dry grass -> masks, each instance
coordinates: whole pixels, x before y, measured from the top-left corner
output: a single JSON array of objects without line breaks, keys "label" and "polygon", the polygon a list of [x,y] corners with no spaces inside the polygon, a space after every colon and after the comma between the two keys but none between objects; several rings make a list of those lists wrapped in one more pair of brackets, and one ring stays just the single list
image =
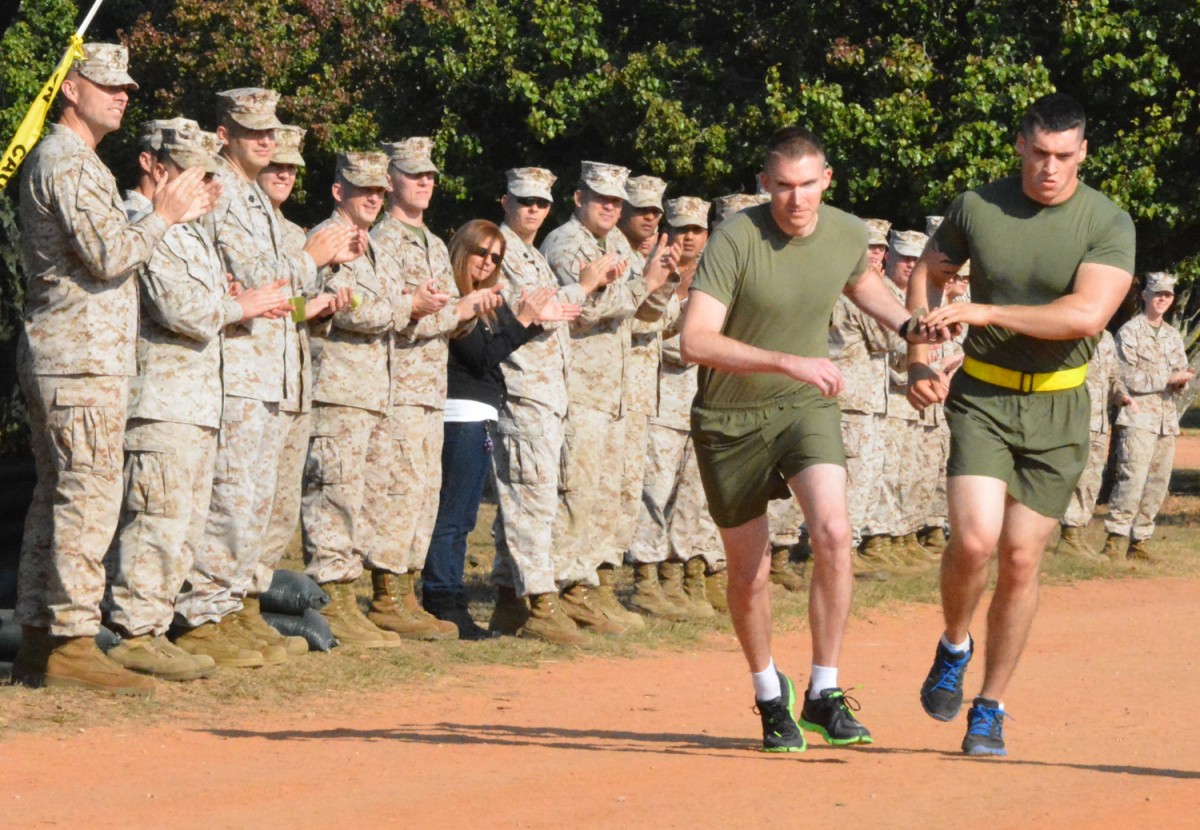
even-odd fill
[{"label": "dry grass", "polygon": [[[202,682],[163,685],[151,701],[120,700],[83,692],[0,687],[0,733],[76,730],[127,723],[142,725],[173,721],[206,725],[281,711],[323,710],[344,705],[348,696],[382,691],[397,685],[421,686],[470,666],[493,665],[535,667],[541,663],[582,658],[583,652],[532,641],[505,638],[483,642],[413,643],[402,649],[358,651],[343,648],[326,654],[313,654],[281,666],[248,671],[224,671]],[[1153,548],[1158,562],[1121,570],[1048,555],[1044,567],[1045,584],[1068,584],[1078,580],[1200,575],[1200,525],[1200,471],[1177,473],[1175,492],[1164,506]],[[588,652],[611,657],[633,656],[657,649],[678,650],[707,647],[705,640],[715,633],[732,634],[727,617],[708,623],[650,623],[646,631],[619,639],[604,639]],[[936,570],[879,583],[857,584],[854,613],[861,614],[902,603],[932,603],[939,597]],[[490,590],[486,584],[492,557],[490,529],[495,508],[485,505],[469,542],[468,583],[472,593],[472,613],[484,623],[490,611]],[[786,595],[775,602],[776,625],[781,631],[807,628],[807,599],[800,595]],[[1097,550],[1103,543],[1104,533],[1100,515],[1088,530],[1088,539]],[[293,546],[283,566],[299,570],[298,545]],[[631,587],[627,568],[619,591],[626,594]],[[358,591],[364,602],[369,593],[364,579]]]}]

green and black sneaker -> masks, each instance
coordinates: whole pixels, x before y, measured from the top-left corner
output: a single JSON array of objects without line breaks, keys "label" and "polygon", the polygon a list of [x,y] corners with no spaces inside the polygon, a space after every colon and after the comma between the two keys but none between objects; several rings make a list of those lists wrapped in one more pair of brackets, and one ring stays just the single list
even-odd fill
[{"label": "green and black sneaker", "polygon": [[819,699],[813,701],[806,692],[799,723],[803,729],[820,734],[828,744],[836,746],[873,743],[873,739],[868,729],[858,721],[853,713],[861,708],[858,701],[848,696],[839,687],[821,690]]},{"label": "green and black sneaker", "polygon": [[781,691],[780,697],[767,701],[756,701],[754,709],[761,717],[763,730],[763,752],[803,752],[806,748],[805,738],[797,723],[794,710],[796,698],[794,686],[791,680],[777,670]]}]

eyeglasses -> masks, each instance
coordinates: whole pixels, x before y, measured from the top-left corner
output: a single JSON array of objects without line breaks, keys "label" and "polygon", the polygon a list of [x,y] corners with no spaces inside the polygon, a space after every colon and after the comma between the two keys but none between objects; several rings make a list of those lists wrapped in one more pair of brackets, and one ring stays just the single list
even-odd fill
[{"label": "eyeglasses", "polygon": [[471,254],[485,259],[489,259],[493,265],[498,266],[502,263],[502,256],[498,253],[492,252],[485,248],[477,247],[472,249]]},{"label": "eyeglasses", "polygon": [[536,197],[515,197],[517,204],[523,207],[537,207],[541,209],[549,209],[552,203],[548,200]]}]

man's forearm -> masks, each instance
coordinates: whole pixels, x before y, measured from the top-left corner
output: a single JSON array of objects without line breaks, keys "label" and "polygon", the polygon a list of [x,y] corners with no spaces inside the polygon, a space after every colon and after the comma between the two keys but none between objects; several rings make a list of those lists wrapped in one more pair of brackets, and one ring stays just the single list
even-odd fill
[{"label": "man's forearm", "polygon": [[686,326],[681,337],[680,351],[685,362],[707,366],[730,374],[769,373],[782,373],[785,354],[755,347],[716,332],[688,332]]}]

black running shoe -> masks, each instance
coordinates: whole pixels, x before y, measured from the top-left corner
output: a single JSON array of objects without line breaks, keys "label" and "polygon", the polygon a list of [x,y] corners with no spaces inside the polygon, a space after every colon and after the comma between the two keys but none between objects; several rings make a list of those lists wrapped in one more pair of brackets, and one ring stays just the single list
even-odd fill
[{"label": "black running shoe", "polygon": [[1006,756],[1006,752],[1003,735],[1003,724],[1006,714],[1000,707],[997,701],[977,696],[967,714],[968,728],[962,744],[962,750],[967,754],[973,756]]},{"label": "black running shoe", "polygon": [[806,748],[805,738],[796,722],[794,710],[795,698],[794,686],[791,680],[777,670],[781,691],[780,697],[767,701],[756,701],[754,709],[761,716],[763,731],[763,752],[803,752]]},{"label": "black running shoe", "polygon": [[813,701],[806,692],[799,723],[802,728],[821,735],[828,744],[836,746],[873,743],[873,739],[868,729],[856,719],[853,712],[860,710],[860,705],[855,699],[848,696],[839,688],[821,690],[819,699]]},{"label": "black running shoe", "polygon": [[951,651],[939,640],[933,664],[921,688],[920,697],[923,708],[930,717],[940,721],[951,721],[960,713],[963,700],[963,681],[966,669],[973,653],[973,640],[968,636],[968,650],[964,653],[956,653]]}]

